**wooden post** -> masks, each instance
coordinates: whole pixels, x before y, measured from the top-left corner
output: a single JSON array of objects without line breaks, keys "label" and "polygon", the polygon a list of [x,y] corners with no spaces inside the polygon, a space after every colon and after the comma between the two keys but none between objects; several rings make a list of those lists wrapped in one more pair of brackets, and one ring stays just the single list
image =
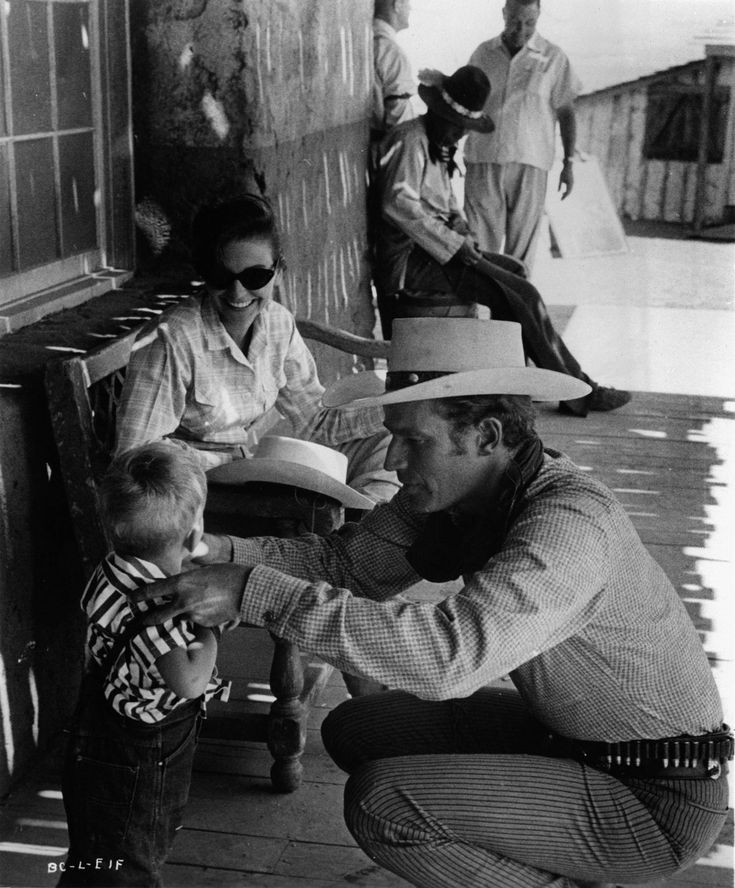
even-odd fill
[{"label": "wooden post", "polygon": [[718,66],[714,56],[708,55],[705,61],[704,91],[699,138],[695,196],[694,219],[693,225],[695,233],[701,231],[704,223],[706,192],[706,176],[707,170],[710,126],[712,107],[712,100]]},{"label": "wooden post", "polygon": [[268,728],[268,747],[274,759],[270,774],[273,785],[277,791],[286,793],[295,791],[301,783],[303,771],[301,756],[305,747],[308,712],[301,699],[304,685],[304,676],[298,646],[274,636],[275,648],[270,677],[270,685],[276,700],[271,706]]}]

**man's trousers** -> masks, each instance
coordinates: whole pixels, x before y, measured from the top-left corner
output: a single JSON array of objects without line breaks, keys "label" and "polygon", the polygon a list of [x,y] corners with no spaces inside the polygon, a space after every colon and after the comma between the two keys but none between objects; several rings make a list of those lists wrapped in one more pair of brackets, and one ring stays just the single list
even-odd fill
[{"label": "man's trousers", "polygon": [[337,764],[351,775],[345,789],[345,820],[356,841],[372,859],[420,888],[533,888],[540,885],[567,888],[589,881],[647,881],[670,875],[694,861],[711,846],[726,820],[727,780],[684,780],[618,779],[574,760],[549,757],[548,732],[529,715],[517,692],[485,688],[467,699],[428,703],[398,690],[345,702],[330,714],[321,728],[325,747]]},{"label": "man's trousers", "polygon": [[539,237],[546,196],[548,175],[547,171],[526,164],[514,163],[499,164],[491,163],[468,163],[466,167],[464,211],[471,229],[476,235],[482,250],[494,252],[502,251],[525,262],[528,268],[532,268]]}]

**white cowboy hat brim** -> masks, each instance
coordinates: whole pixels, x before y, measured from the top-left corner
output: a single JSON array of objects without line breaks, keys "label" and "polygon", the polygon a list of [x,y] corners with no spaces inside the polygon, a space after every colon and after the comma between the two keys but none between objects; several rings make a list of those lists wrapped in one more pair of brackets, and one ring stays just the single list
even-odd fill
[{"label": "white cowboy hat brim", "polygon": [[586,396],[592,389],[588,384],[576,378],[553,371],[530,367],[513,367],[484,369],[456,372],[388,392],[385,391],[385,371],[366,371],[343,378],[328,387],[321,400],[325,407],[366,407],[432,399],[466,396],[476,396],[498,394],[526,396],[539,401],[564,401]]},{"label": "white cowboy hat brim", "polygon": [[283,460],[256,457],[236,460],[216,467],[207,472],[208,482],[235,485],[242,485],[252,482],[263,482],[280,484],[304,489],[324,495],[340,502],[344,507],[365,510],[372,509],[375,505],[374,501],[317,469]]}]

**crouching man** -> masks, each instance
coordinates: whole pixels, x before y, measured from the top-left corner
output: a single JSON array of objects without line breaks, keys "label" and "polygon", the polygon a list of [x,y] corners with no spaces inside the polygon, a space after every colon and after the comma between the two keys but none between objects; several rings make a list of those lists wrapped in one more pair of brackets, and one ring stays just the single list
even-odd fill
[{"label": "crouching man", "polygon": [[[590,387],[567,374],[525,366],[520,326],[514,322],[420,318],[396,319],[385,387],[376,374],[356,375],[326,391],[325,402],[383,406],[392,441],[385,461],[404,486],[392,501],[331,536],[284,540],[209,538],[210,559],[222,561],[141,590],[140,597],[168,596],[156,619],[182,614],[206,627],[239,617],[317,653],[340,669],[381,682],[394,690],[342,703],[323,723],[324,746],[349,776],[345,792],[345,820],[358,843],[377,863],[423,888],[552,886],[562,888],[600,882],[643,882],[672,875],[706,853],[724,823],[727,805],[727,762],[732,756],[732,736],[724,724],[720,699],[697,633],[669,580],[648,553],[615,495],[557,451],[545,450],[534,429],[532,401],[584,397]],[[462,576],[464,588],[438,605],[394,597],[422,577],[437,582]],[[487,685],[508,673],[515,688],[492,689]]]}]

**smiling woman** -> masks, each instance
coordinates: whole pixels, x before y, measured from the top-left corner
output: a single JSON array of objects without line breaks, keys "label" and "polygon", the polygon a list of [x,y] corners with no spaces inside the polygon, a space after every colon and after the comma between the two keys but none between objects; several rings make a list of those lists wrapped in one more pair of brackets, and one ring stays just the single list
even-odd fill
[{"label": "smiling woman", "polygon": [[398,488],[394,473],[384,471],[383,463],[388,437],[379,407],[363,414],[321,407],[322,388],[313,358],[296,328],[294,316],[272,297],[283,266],[279,232],[269,202],[251,193],[243,198],[200,209],[192,226],[194,264],[206,285],[202,291],[167,311],[140,335],[130,359],[118,417],[117,453],[143,443],[164,438],[181,447],[193,450],[207,469],[251,455],[260,437],[273,425],[273,410],[289,422],[294,436],[339,449],[349,457],[348,482],[376,502],[390,499]]}]

